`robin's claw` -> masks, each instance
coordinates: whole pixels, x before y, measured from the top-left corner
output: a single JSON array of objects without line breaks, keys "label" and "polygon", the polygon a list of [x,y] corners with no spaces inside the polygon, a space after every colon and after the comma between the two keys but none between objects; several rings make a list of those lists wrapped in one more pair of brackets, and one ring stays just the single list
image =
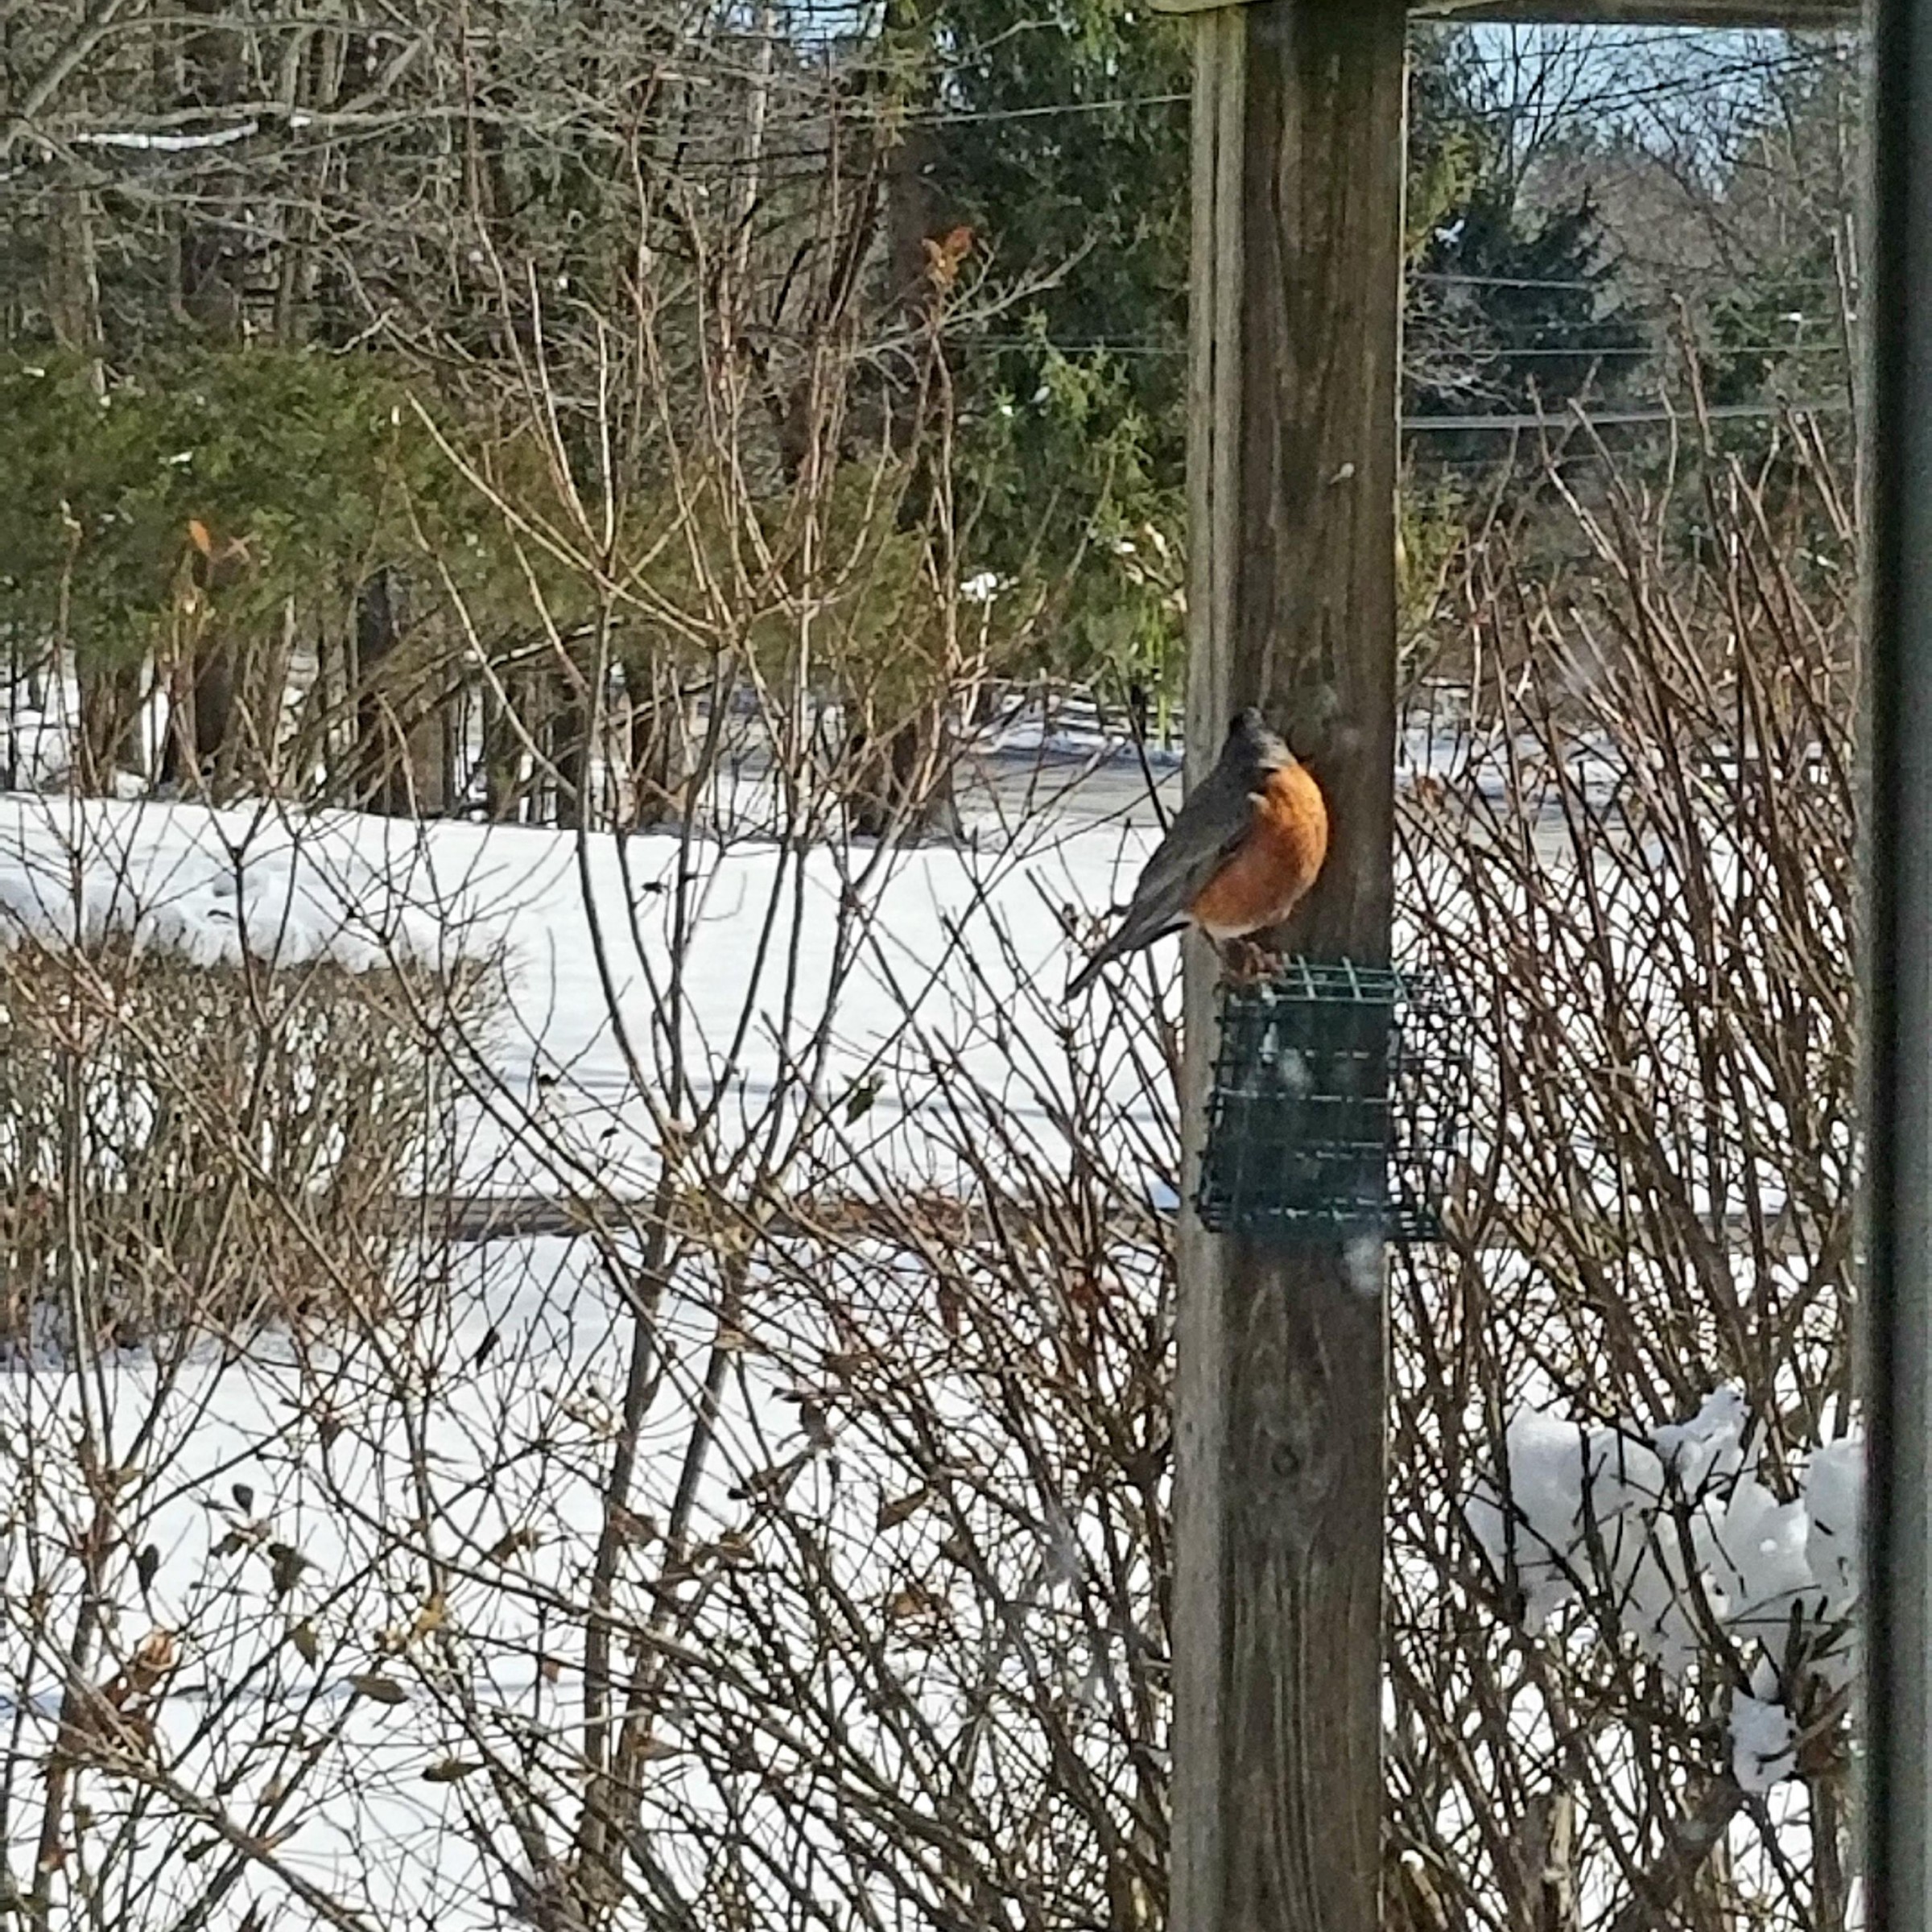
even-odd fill
[{"label": "robin's claw", "polygon": [[1251,939],[1239,937],[1226,942],[1223,952],[1224,968],[1228,981],[1237,985],[1252,985],[1271,976],[1280,964],[1280,955]]}]

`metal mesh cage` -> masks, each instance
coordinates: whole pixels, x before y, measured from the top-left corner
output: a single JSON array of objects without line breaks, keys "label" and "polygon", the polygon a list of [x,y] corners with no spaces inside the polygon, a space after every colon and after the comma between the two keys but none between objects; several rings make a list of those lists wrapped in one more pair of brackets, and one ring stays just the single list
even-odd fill
[{"label": "metal mesh cage", "polygon": [[1224,985],[1220,993],[1220,1033],[1196,1211],[1206,1227],[1289,1245],[1369,1236],[1406,1243],[1439,1236],[1443,1205],[1468,1122],[1468,1022],[1445,981],[1430,973],[1292,960],[1261,982]]}]

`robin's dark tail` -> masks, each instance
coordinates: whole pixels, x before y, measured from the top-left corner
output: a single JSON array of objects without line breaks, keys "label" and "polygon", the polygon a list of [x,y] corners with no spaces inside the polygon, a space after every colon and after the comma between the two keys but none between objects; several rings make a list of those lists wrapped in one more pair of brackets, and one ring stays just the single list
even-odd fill
[{"label": "robin's dark tail", "polygon": [[1093,983],[1104,965],[1122,958],[1150,943],[1137,927],[1131,916],[1100,947],[1068,985],[1064,997],[1070,1001],[1077,997]]},{"label": "robin's dark tail", "polygon": [[1090,986],[1104,965],[1146,948],[1171,934],[1183,930],[1189,923],[1184,919],[1150,920],[1143,911],[1138,917],[1132,908],[1119,927],[1108,938],[1070,982],[1064,997],[1068,1001],[1077,997]]},{"label": "robin's dark tail", "polygon": [[1064,997],[1068,1002],[1078,997],[1093,983],[1102,967],[1114,956],[1108,947],[1103,947],[1087,963],[1068,984]]}]

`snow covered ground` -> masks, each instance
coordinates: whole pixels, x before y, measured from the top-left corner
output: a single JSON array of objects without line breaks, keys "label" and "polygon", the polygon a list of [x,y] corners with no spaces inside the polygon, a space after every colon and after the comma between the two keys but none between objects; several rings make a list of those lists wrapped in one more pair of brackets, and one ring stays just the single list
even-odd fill
[{"label": "snow covered ground", "polygon": [[[1007,819],[989,786],[966,843],[896,854],[790,852],[766,840],[588,838],[518,828],[16,794],[0,799],[0,936],[42,943],[117,931],[201,961],[502,963],[502,1009],[481,1044],[484,1088],[467,1124],[458,1187],[642,1191],[656,1175],[656,1108],[672,1062],[748,1136],[833,1019],[810,1088],[847,1121],[858,1168],[944,1183],[953,1143],[923,1113],[920,1055],[955,1050],[1042,1146],[1055,1144],[1055,1105],[1002,1028],[1051,1056],[1058,993],[1080,953],[1067,928],[1122,898],[1155,834],[1154,810],[1116,765],[1104,811]],[[89,1412],[111,1464],[165,1472],[135,1484],[107,1577],[123,1656],[150,1627],[181,1633],[182,1660],[159,1713],[165,1764],[181,1790],[227,1792],[225,1821],[257,1836],[291,1829],[268,1861],[253,1856],[212,1922],[238,1926],[254,1900],[272,1915],[303,1882],[347,1901],[362,1924],[495,1925],[511,1884],[477,1847],[460,1766],[481,1728],[514,1755],[521,1727],[551,1731],[571,1718],[580,1664],[567,1607],[585,1600],[625,1313],[588,1241],[515,1241],[473,1249],[451,1293],[424,1299],[402,1377],[376,1337],[323,1355],[263,1342],[237,1358],[115,1359],[93,1384],[43,1358],[0,1376],[0,1427],[31,1441]],[[1779,1500],[1751,1475],[1750,1420],[1724,1389],[1674,1429],[1645,1430],[1527,1411],[1509,1430],[1509,1526],[1494,1487],[1470,1497],[1470,1522],[1496,1560],[1513,1554],[1540,1620],[1569,1600],[1586,1542],[1605,1533],[1632,1641],[1665,1670],[1682,1670],[1708,1619],[1730,1632],[1751,1667],[1728,1707],[1735,1777],[1756,1793],[1789,1776],[1794,1709],[1809,1676],[1841,1682],[1851,1652],[1839,1627],[1856,1595],[1858,1450],[1853,1437],[1817,1449],[1796,1496]],[[16,1618],[4,1641],[16,1765],[6,1835],[16,1871],[33,1864],[39,1770],[56,1742],[64,1678],[55,1629]],[[97,1501],[80,1461],[46,1456],[2,1531],[8,1588],[28,1602],[39,1575],[64,1575],[54,1620],[72,1612],[71,1552]],[[698,1501],[701,1537],[733,1534],[732,1487],[772,1452],[809,1441],[777,1366],[752,1372]],[[191,1908],[233,1846],[188,1862],[129,1856],[118,1870],[161,1924]],[[662,1317],[696,1360],[715,1311],[700,1296]],[[97,1815],[137,1817],[140,1798],[90,1778]],[[879,1495],[847,1496],[855,1542],[871,1538]],[[1442,738],[1426,732],[1408,748],[1408,770],[1435,770]],[[1125,1108],[1137,1105],[1130,1068],[1110,1065]],[[436,1651],[441,1631],[461,1637],[461,1668]],[[683,914],[672,890],[680,867],[696,877]],[[662,1471],[640,1488],[661,1509]],[[276,1781],[299,1794],[284,1817]]]},{"label": "snow covered ground", "polygon": [[[761,838],[682,845],[669,833],[628,840],[449,821],[419,825],[349,813],[294,819],[273,810],[0,795],[0,939],[125,935],[208,964],[254,957],[287,965],[326,958],[350,968],[500,958],[502,1009],[484,1050],[488,1093],[466,1136],[464,1183],[504,1192],[555,1188],[560,1150],[613,1191],[646,1187],[653,1176],[653,1093],[674,1051],[698,1090],[725,1088],[741,1117],[753,1117],[836,1008],[835,1042],[815,1084],[835,1099],[918,1025],[956,1037],[963,974],[947,967],[970,952],[980,1011],[1016,1008],[1022,986],[1060,990],[1079,955],[1062,927],[1063,910],[1089,919],[1125,895],[1155,833],[1150,807],[1063,831],[1034,821],[1022,837],[972,847],[925,846],[890,857],[877,881],[855,881],[853,860],[824,848],[799,857]],[[886,1080],[876,1086],[865,1140],[923,1174],[932,1154],[914,1121],[919,1096]],[[968,1046],[989,1081],[1009,1078],[998,1048],[987,1038]],[[680,864],[701,877],[683,911],[667,886]],[[523,1146],[532,1109],[547,1122],[543,1151]],[[1013,1104],[1038,1115],[1041,1104],[1016,1086]],[[852,914],[855,889],[871,902],[862,919]]]},{"label": "snow covered ground", "polygon": [[[477,1850],[463,1783],[438,1769],[473,1757],[479,1729],[514,1757],[519,1727],[565,1722],[580,1692],[568,1605],[585,1601],[624,1321],[592,1243],[512,1241],[469,1250],[452,1293],[424,1301],[404,1376],[375,1335],[324,1352],[260,1340],[242,1356],[160,1364],[137,1352],[83,1377],[48,1354],[0,1374],[0,1430],[18,1442],[86,1421],[97,1451],[35,1459],[0,1540],[17,1601],[56,1578],[49,1621],[14,1619],[0,1643],[15,1768],[6,1831],[16,1872],[35,1864],[41,1773],[60,1730],[65,1636],[80,1579],[51,1526],[88,1521],[93,1459],[144,1471],[122,1505],[105,1591],[118,1613],[97,1683],[153,1629],[177,1633],[179,1664],[155,1714],[166,1773],[180,1792],[225,1791],[223,1823],[258,1836],[291,1831],[270,1862],[249,1858],[213,1922],[239,1925],[254,1901],[273,1916],[307,1883],[374,1924],[495,1925],[514,1882]],[[1059,909],[1100,910],[1125,890],[1150,836],[1151,819],[899,855],[867,889],[877,910],[855,927],[849,860],[747,840],[689,851],[669,836],[617,841],[452,823],[418,828],[378,819],[17,795],[0,799],[0,932],[17,945],[119,934],[213,966],[249,956],[288,966],[501,960],[504,1009],[482,1044],[485,1088],[468,1127],[464,1176],[493,1188],[581,1185],[584,1170],[621,1197],[653,1173],[650,1084],[675,1039],[702,1089],[724,1087],[747,1121],[838,1001],[833,1049],[814,1083],[836,1096],[923,1026],[956,1038],[1046,1131],[1047,1113],[979,1022],[1022,1010],[1030,981],[1060,989],[1075,956]],[[196,1904],[228,1854],[204,1829],[180,1827],[105,1865],[133,1922],[168,1923]],[[727,1499],[770,1439],[795,1439],[800,1421],[766,1375],[724,1420],[722,1447],[696,1500],[696,1538],[726,1537],[744,1513]],[[930,1178],[937,1154],[910,1095],[886,1084],[854,1131],[872,1158]],[[659,886],[680,862],[703,872],[679,969],[683,1024],[665,1029],[676,938]],[[83,1778],[89,1813],[127,1831],[170,1808],[109,1777]],[[708,1346],[715,1306],[702,1290],[660,1314],[684,1361]],[[434,1625],[460,1638],[460,1668],[395,1632],[435,1598]],[[675,1461],[639,1477],[638,1507],[666,1513]],[[859,1486],[846,1492],[866,1544],[882,1499]],[[947,964],[996,927],[1005,935],[965,975]]]}]

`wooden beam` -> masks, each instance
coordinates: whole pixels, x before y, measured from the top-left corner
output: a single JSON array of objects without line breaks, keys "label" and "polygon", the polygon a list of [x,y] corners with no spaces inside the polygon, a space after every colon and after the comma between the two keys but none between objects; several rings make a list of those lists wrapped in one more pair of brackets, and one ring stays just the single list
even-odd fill
[{"label": "wooden beam", "polygon": [[[1410,10],[1414,18],[1462,23],[1491,22],[1546,24],[1672,26],[1730,30],[1769,29],[1855,31],[1862,22],[1862,0],[1416,0]],[[1152,11],[1176,14],[1201,13],[1248,0],[1149,0]]]},{"label": "wooden beam", "polygon": [[[1332,845],[1322,880],[1286,939],[1311,956],[1386,960],[1390,917],[1395,716],[1395,502],[1406,6],[1398,0],[1261,0],[1203,17],[1197,28],[1191,322],[1190,767],[1204,771],[1236,706],[1258,701],[1315,770],[1331,803]],[[1378,1926],[1385,1337],[1381,1253],[1331,1247],[1286,1253],[1207,1234],[1190,1219],[1183,1229],[1177,1438],[1173,1899],[1174,1932],[1375,1932]],[[1195,1171],[1212,1055],[1214,962],[1195,941],[1187,960],[1186,1109],[1191,1172]]]},{"label": "wooden beam", "polygon": [[1543,24],[1615,25],[1698,27],[1709,30],[1803,29],[1854,31],[1862,23],[1862,0],[1419,0],[1411,10],[1415,16],[1463,23],[1494,22]]}]

